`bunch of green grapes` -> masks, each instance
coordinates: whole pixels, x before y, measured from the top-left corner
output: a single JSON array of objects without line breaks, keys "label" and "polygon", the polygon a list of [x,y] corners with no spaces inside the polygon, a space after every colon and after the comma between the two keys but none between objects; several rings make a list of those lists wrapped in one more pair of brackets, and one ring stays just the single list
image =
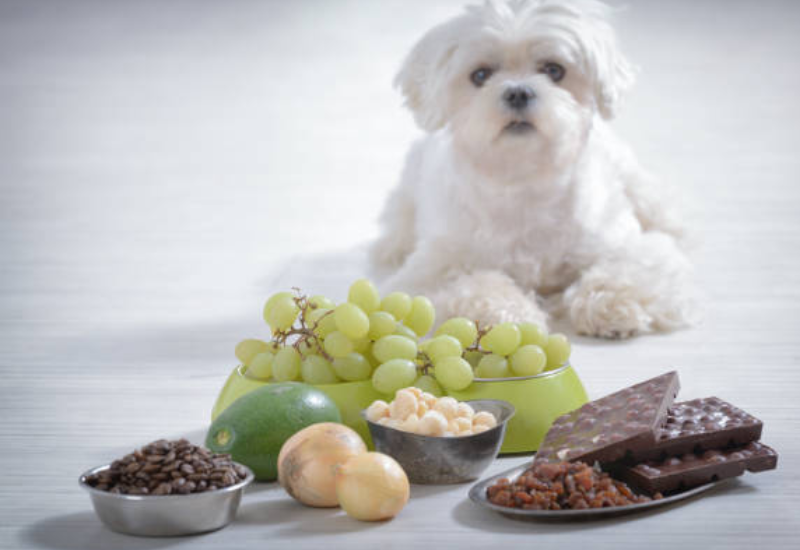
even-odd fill
[{"label": "bunch of green grapes", "polygon": [[417,362],[419,338],[429,332],[435,320],[435,309],[425,296],[412,297],[403,292],[393,292],[381,298],[374,285],[367,279],[359,279],[350,286],[347,301],[338,305],[324,295],[307,298],[298,293],[280,292],[267,299],[263,317],[272,330],[272,342],[248,338],[237,345],[236,356],[245,367],[247,376],[262,380],[288,381],[299,380],[312,384],[329,384],[370,379],[378,391],[392,395],[398,389],[418,383],[427,390],[433,389],[433,379],[420,373]]},{"label": "bunch of green grapes", "polygon": [[264,319],[271,328],[272,341],[248,339],[237,344],[236,355],[246,369],[247,376],[261,380],[287,381],[300,380],[312,384],[330,384],[371,379],[374,389],[390,396],[398,390],[412,385],[438,396],[445,390],[459,391],[466,389],[475,378],[502,378],[533,375],[565,364],[570,354],[570,344],[563,334],[548,335],[543,329],[532,323],[504,323],[484,328],[463,317],[448,319],[438,329],[432,339],[420,341],[431,329],[435,320],[435,309],[428,298],[394,291],[382,298],[368,279],[359,279],[351,285],[346,302],[337,305],[325,296],[306,297],[297,292],[279,292],[270,297],[264,306]]},{"label": "bunch of green grapes", "polygon": [[466,318],[456,317],[445,321],[437,330],[433,338],[422,343],[420,347],[429,370],[437,382],[447,390],[459,391],[467,388],[475,378],[504,378],[530,376],[562,366],[568,360],[571,349],[568,339],[562,334],[548,335],[546,331],[532,323],[504,323],[480,329],[476,323]]},{"label": "bunch of green grapes", "polygon": [[446,321],[437,329],[437,335],[463,335],[464,340],[475,335],[472,343],[465,347],[464,359],[471,364],[476,378],[502,378],[532,376],[547,370],[558,368],[568,361],[572,347],[564,334],[549,334],[541,327],[533,323],[503,323],[480,330],[469,319],[457,318]]}]

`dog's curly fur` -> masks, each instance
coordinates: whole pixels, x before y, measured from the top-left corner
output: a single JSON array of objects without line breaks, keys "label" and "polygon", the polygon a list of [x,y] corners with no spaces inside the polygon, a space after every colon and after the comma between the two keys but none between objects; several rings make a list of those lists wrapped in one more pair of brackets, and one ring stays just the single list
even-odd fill
[{"label": "dog's curly fur", "polygon": [[[549,313],[566,315],[579,333],[614,338],[687,326],[694,308],[689,285],[691,265],[683,249],[683,225],[662,189],[640,167],[630,149],[614,135],[606,121],[613,116],[625,91],[633,82],[633,70],[619,50],[607,17],[608,7],[594,0],[533,0],[469,7],[465,13],[430,30],[410,52],[396,79],[418,124],[428,133],[410,149],[401,181],[388,200],[383,216],[383,234],[369,252],[373,271],[384,288],[424,293],[433,299],[441,319],[458,314],[488,322],[530,320],[545,324]],[[531,93],[525,108],[512,108],[504,95],[522,87]],[[476,69],[489,69],[489,77],[478,85],[472,80]],[[554,62],[566,70],[562,79],[547,70]]]}]

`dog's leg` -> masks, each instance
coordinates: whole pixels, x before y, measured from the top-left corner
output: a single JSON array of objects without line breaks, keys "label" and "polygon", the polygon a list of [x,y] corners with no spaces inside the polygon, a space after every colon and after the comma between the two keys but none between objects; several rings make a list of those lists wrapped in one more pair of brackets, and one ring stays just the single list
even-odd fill
[{"label": "dog's leg", "polygon": [[533,322],[547,329],[547,315],[539,304],[535,292],[525,292],[508,274],[495,270],[483,270],[470,273],[462,273],[435,293],[432,298],[437,308],[437,315],[441,322],[453,316],[460,316],[479,321],[482,325],[506,322]]},{"label": "dog's leg", "polygon": [[383,280],[402,267],[407,258],[414,250],[417,238],[416,231],[416,214],[414,185],[419,176],[419,167],[421,162],[422,146],[418,143],[413,146],[407,156],[400,184],[392,191],[382,213],[380,222],[382,227],[381,235],[371,246],[369,252],[369,260],[371,275],[378,280]]},{"label": "dog's leg", "polygon": [[416,239],[415,232],[415,207],[408,188],[401,186],[392,192],[382,215],[382,234],[369,248],[369,262],[372,276],[381,281],[402,267],[408,257],[414,249]]},{"label": "dog's leg", "polygon": [[675,190],[658,182],[648,173],[638,165],[635,160],[631,160],[622,168],[622,178],[625,188],[625,193],[644,232],[658,231],[672,235],[683,246],[688,237],[679,202]]},{"label": "dog's leg", "polygon": [[689,280],[691,265],[672,237],[664,233],[649,232],[642,235],[637,244],[615,255],[608,256],[587,269],[581,276],[564,294],[565,306],[574,327],[579,333],[608,338],[625,338],[642,333],[674,330],[694,323],[696,312],[695,301]]},{"label": "dog's leg", "polygon": [[496,270],[474,270],[471,266],[460,263],[458,259],[469,258],[469,250],[457,251],[452,241],[432,241],[427,241],[410,255],[402,267],[381,285],[384,291],[396,290],[428,296],[436,306],[437,318],[440,322],[454,316],[462,316],[485,323],[494,323],[510,321],[531,321],[546,327],[546,313],[539,307],[535,293],[527,293],[506,274]]}]

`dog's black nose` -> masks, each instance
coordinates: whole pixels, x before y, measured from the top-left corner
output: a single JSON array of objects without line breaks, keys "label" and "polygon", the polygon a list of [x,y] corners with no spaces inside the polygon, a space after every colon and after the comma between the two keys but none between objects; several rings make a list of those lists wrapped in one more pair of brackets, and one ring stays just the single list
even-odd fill
[{"label": "dog's black nose", "polygon": [[516,110],[522,110],[526,108],[530,102],[532,102],[535,96],[533,89],[528,86],[516,86],[506,90],[503,94],[503,99],[508,106]]}]

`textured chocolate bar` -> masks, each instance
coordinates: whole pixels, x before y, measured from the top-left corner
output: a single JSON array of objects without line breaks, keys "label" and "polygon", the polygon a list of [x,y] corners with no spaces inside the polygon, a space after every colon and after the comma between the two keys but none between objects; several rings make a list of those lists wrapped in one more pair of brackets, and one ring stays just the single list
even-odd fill
[{"label": "textured chocolate bar", "polygon": [[610,462],[621,459],[629,452],[654,446],[659,429],[666,419],[667,411],[679,389],[678,373],[673,371],[588,403],[579,408],[556,419],[544,439],[535,457],[534,462],[583,461],[590,464],[595,461]]},{"label": "textured chocolate bar", "polygon": [[629,459],[629,463],[637,463],[691,453],[701,453],[707,450],[738,446],[760,439],[763,427],[762,422],[744,411],[716,397],[708,397],[675,404],[669,411],[666,422],[659,430],[657,441],[653,447],[633,450]]},{"label": "textured chocolate bar", "polygon": [[739,476],[745,471],[758,472],[776,468],[778,455],[773,449],[756,441],[743,446],[724,450],[708,450],[701,454],[688,453],[681,456],[668,458],[662,461],[651,461],[632,466],[622,466],[613,475],[652,493],[659,492],[664,493],[698,486],[713,481]]}]

